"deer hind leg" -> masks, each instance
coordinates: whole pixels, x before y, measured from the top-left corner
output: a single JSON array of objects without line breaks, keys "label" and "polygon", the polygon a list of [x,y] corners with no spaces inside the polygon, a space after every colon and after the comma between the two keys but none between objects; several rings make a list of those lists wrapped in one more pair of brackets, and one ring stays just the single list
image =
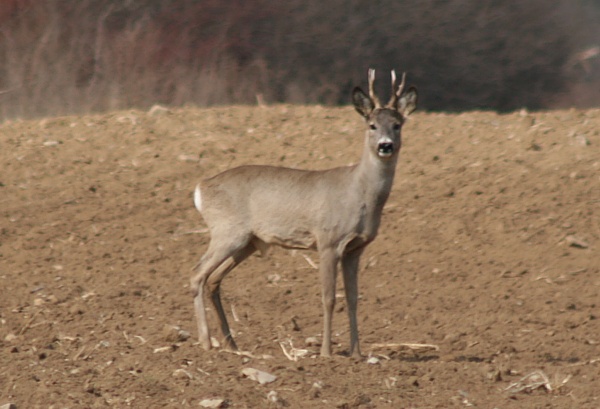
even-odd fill
[{"label": "deer hind leg", "polygon": [[[204,295],[204,288],[210,275],[217,270],[231,270],[235,264],[231,268],[227,268],[229,263],[228,259],[235,255],[238,251],[245,248],[248,244],[248,240],[245,241],[241,240],[236,242],[240,244],[232,244],[229,240],[227,245],[221,245],[222,241],[213,237],[206,252],[194,269],[196,273],[192,278],[190,284],[193,296],[195,313],[197,321],[199,340],[204,349],[208,350],[211,348],[210,333],[207,321],[203,295]],[[227,262],[225,267],[220,266]]]},{"label": "deer hind leg", "polygon": [[321,348],[321,356],[326,357],[331,356],[331,343],[332,317],[335,304],[335,297],[337,268],[337,264],[339,259],[334,250],[330,249],[324,249],[320,251],[320,272],[322,284],[322,296],[324,319],[323,336],[323,340]]},{"label": "deer hind leg", "polygon": [[360,357],[361,355],[358,332],[357,317],[358,291],[358,270],[360,257],[364,248],[359,248],[343,255],[341,261],[343,273],[344,286],[347,304],[350,330],[350,348],[349,355],[356,357]]},{"label": "deer hind leg", "polygon": [[257,250],[253,243],[249,243],[246,247],[238,250],[227,259],[215,270],[208,276],[207,285],[209,290],[212,303],[217,313],[220,325],[221,331],[224,337],[225,343],[228,348],[234,351],[238,349],[231,333],[223,307],[220,295],[220,284],[224,277],[234,268],[253,253]]}]

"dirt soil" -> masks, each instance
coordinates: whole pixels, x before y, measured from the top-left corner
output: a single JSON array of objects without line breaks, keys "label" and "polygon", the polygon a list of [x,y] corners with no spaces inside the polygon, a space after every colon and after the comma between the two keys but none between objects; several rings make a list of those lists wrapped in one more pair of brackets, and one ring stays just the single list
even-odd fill
[{"label": "dirt soil", "polygon": [[[340,287],[334,322],[334,358],[318,358],[322,321],[320,289],[315,253],[274,249],[267,258],[251,257],[224,280],[222,294],[238,346],[248,353],[239,355],[217,349],[206,353],[198,344],[188,277],[210,241],[203,221],[192,204],[192,189],[200,179],[237,165],[255,163],[319,169],[349,164],[360,158],[364,125],[352,108],[283,106],[114,112],[103,115],[6,122],[0,128],[0,405],[11,402],[18,408],[195,408],[211,404],[205,399],[222,399],[221,408],[599,408],[600,396],[600,110],[498,113],[415,113],[403,130],[404,142],[393,191],[385,208],[379,235],[362,257],[360,278],[359,328],[365,360],[347,358],[349,338],[343,291]],[[255,368],[277,376],[276,381],[262,385],[241,373],[244,368]],[[289,352],[296,348],[297,361],[286,358],[281,345]],[[216,330],[216,317],[209,311],[210,325]]]}]

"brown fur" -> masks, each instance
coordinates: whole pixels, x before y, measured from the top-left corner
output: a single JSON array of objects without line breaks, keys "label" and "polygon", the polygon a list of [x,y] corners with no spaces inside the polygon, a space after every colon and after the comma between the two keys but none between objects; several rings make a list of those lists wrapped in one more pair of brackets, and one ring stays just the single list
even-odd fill
[{"label": "brown fur", "polygon": [[383,207],[390,193],[401,143],[401,126],[404,120],[416,107],[417,93],[413,87],[403,94],[403,83],[396,91],[394,74],[392,84],[393,97],[384,109],[373,97],[372,86],[375,71],[369,71],[370,97],[357,87],[353,92],[353,100],[356,110],[365,118],[367,125],[364,150],[359,164],[320,171],[311,171],[269,166],[243,166],[231,169],[203,181],[196,187],[195,202],[210,230],[211,240],[207,251],[195,268],[196,273],[191,280],[200,341],[205,349],[210,349],[211,344],[203,297],[203,288],[208,286],[212,303],[218,314],[220,325],[228,347],[237,349],[229,328],[220,299],[220,283],[226,274],[256,250],[263,252],[269,245],[278,245],[286,248],[317,249],[320,256],[320,271],[323,288],[324,327],[321,356],[331,356],[331,323],[335,297],[337,266],[341,263],[350,320],[350,354],[360,356],[356,315],[358,295],[357,278],[359,259],[365,247],[376,237]]}]

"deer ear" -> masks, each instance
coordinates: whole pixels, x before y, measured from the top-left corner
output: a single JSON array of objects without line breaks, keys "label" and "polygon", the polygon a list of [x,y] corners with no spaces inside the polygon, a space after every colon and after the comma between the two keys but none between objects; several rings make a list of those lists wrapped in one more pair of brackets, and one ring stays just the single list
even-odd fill
[{"label": "deer ear", "polygon": [[352,93],[352,99],[354,107],[359,114],[366,118],[371,114],[375,107],[374,103],[369,96],[366,95],[359,87],[355,87]]},{"label": "deer ear", "polygon": [[418,96],[417,89],[412,85],[408,90],[403,93],[399,101],[398,106],[398,110],[402,115],[403,117],[407,117],[409,115],[417,108],[417,104]]}]

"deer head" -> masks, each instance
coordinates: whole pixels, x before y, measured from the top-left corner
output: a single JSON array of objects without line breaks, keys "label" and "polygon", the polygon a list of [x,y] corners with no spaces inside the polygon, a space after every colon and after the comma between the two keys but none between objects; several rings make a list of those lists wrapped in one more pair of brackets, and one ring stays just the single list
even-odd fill
[{"label": "deer head", "polygon": [[384,108],[374,91],[375,70],[370,68],[368,74],[369,92],[368,96],[359,86],[353,89],[352,97],[354,106],[358,113],[364,117],[368,126],[367,133],[368,143],[372,151],[381,159],[391,158],[399,152],[401,145],[401,129],[406,117],[416,109],[418,96],[416,88],[411,87],[404,91],[406,74],[403,73],[401,82],[397,87],[395,70],[391,72],[392,94],[387,104]]}]

